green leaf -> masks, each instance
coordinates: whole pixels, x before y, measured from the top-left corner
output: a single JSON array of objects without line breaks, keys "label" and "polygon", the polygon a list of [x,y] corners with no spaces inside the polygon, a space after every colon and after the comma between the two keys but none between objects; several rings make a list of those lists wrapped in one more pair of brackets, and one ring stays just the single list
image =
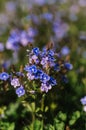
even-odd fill
[{"label": "green leaf", "polygon": [[34,102],[30,103],[26,102],[23,102],[23,105],[25,108],[26,106],[29,112],[34,112],[35,110],[35,103]]},{"label": "green leaf", "polygon": [[8,130],[14,130],[15,124],[13,123],[12,122],[9,126]]},{"label": "green leaf", "polygon": [[38,120],[35,120],[33,130],[42,130],[42,122]]},{"label": "green leaf", "polygon": [[54,122],[55,129],[58,130],[64,130],[65,125],[64,122]]},{"label": "green leaf", "polygon": [[75,112],[74,112],[72,116],[70,122],[69,120],[69,125],[74,125],[76,121],[80,118],[80,113],[81,112],[77,111]]},{"label": "green leaf", "polygon": [[67,117],[68,116],[64,113],[63,113],[60,111],[58,115],[58,116],[62,121],[66,121]]},{"label": "green leaf", "polygon": [[57,116],[54,120],[54,124],[55,130],[64,130],[65,126],[65,123],[62,121],[58,119],[58,118]]},{"label": "green leaf", "polygon": [[32,122],[29,126],[29,130],[42,130],[42,122],[38,120],[36,120]]},{"label": "green leaf", "polygon": [[46,130],[55,130],[54,126],[53,126],[50,124],[48,124],[45,129]]},{"label": "green leaf", "polygon": [[15,124],[13,123],[4,122],[0,122],[0,130],[14,130]]}]

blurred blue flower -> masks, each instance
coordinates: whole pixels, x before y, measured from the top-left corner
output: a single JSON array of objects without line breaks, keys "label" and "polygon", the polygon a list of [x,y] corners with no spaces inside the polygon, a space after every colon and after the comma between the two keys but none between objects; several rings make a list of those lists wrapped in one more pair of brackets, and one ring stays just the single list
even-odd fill
[{"label": "blurred blue flower", "polygon": [[43,14],[42,13],[41,18],[43,18],[47,20],[47,21],[51,22],[53,18],[53,14],[52,14],[48,12],[47,12]]},{"label": "blurred blue flower", "polygon": [[20,86],[20,87],[16,89],[16,93],[18,96],[19,97],[23,96],[25,94],[25,90],[23,86]]},{"label": "blurred blue flower", "polygon": [[34,0],[34,3],[38,5],[42,6],[47,2],[44,0]]},{"label": "blurred blue flower", "polygon": [[66,46],[64,46],[61,50],[61,54],[64,55],[68,55],[70,53],[70,49]]},{"label": "blurred blue flower", "polygon": [[20,42],[23,46],[27,46],[30,41],[29,40],[29,36],[28,36],[26,31],[21,31],[20,36]]},{"label": "blurred blue flower", "polygon": [[3,52],[4,50],[4,44],[2,43],[0,43],[0,52]]},{"label": "blurred blue flower", "polygon": [[84,96],[84,97],[80,99],[80,100],[82,104],[82,105],[86,105],[86,96]]},{"label": "blurred blue flower", "polygon": [[58,40],[66,36],[66,35],[68,31],[69,27],[67,23],[63,23],[60,21],[55,21],[53,24],[53,31],[55,35],[55,36],[57,39]]},{"label": "blurred blue flower", "polygon": [[5,81],[9,78],[9,74],[5,72],[1,72],[3,73],[0,73],[0,80],[4,80]]},{"label": "blurred blue flower", "polygon": [[69,63],[64,63],[65,68],[69,70],[73,69],[73,65]]},{"label": "blurred blue flower", "polygon": [[16,72],[16,75],[19,76],[23,76],[24,78],[24,73],[22,72]]},{"label": "blurred blue flower", "polygon": [[56,72],[60,71],[60,66],[57,62],[54,66],[54,70],[58,71]]},{"label": "blurred blue flower", "polygon": [[9,37],[6,43],[6,48],[11,50],[15,50],[14,51],[19,49],[19,46],[20,44],[18,40],[16,40],[16,37],[14,38]]},{"label": "blurred blue flower", "polygon": [[35,37],[37,35],[38,31],[35,29],[31,27],[29,27],[29,29],[27,31],[28,36],[31,38]]}]

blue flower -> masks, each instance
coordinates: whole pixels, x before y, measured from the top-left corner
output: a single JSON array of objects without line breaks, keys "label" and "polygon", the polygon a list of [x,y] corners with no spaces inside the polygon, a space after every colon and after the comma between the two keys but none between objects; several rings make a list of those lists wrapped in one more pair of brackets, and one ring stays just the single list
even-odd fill
[{"label": "blue flower", "polygon": [[51,56],[48,57],[49,61],[50,62],[56,61],[55,60],[55,58]]},{"label": "blue flower", "polygon": [[24,73],[20,72],[16,72],[16,75],[19,76],[23,76],[24,78]]},{"label": "blue flower", "polygon": [[61,50],[61,54],[64,55],[68,55],[70,53],[70,49],[66,46],[64,46]]},{"label": "blue flower", "polygon": [[53,86],[57,85],[57,84],[56,80],[52,77],[49,78],[51,79],[47,82]]},{"label": "blue flower", "polygon": [[29,37],[32,38],[36,36],[38,32],[37,31],[37,30],[31,27],[30,26],[27,32]]},{"label": "blue flower", "polygon": [[20,87],[16,89],[16,93],[18,96],[19,97],[23,96],[25,94],[25,90],[24,90],[23,86],[20,86]]},{"label": "blue flower", "polygon": [[2,80],[6,80],[5,81],[9,78],[9,74],[5,72],[2,72],[0,75],[0,79]]},{"label": "blue flower", "polygon": [[69,63],[64,63],[65,68],[69,70],[71,70],[73,67],[73,65]]},{"label": "blue flower", "polygon": [[27,66],[23,69],[30,73],[34,73],[33,74],[37,73],[37,67],[34,65],[30,65],[32,66]]},{"label": "blue flower", "polygon": [[58,63],[56,65],[55,63],[54,70],[56,71],[60,71],[60,67]]},{"label": "blue flower", "polygon": [[33,64],[33,62],[36,64],[40,63],[39,62],[39,60],[37,56],[35,55],[31,55],[33,56],[29,57],[29,63],[32,64]]},{"label": "blue flower", "polygon": [[48,55],[50,56],[54,56],[54,51],[53,50],[49,50]]},{"label": "blue flower", "polygon": [[37,73],[33,76],[35,76],[35,79],[39,79],[43,72],[42,70],[37,70]]},{"label": "blue flower", "polygon": [[47,54],[47,49],[45,47],[42,49],[41,56],[41,57],[45,57]]},{"label": "blue flower", "polygon": [[29,72],[29,70],[30,66],[26,65],[24,69],[25,71]]},{"label": "blue flower", "polygon": [[15,89],[17,86],[20,86],[20,83],[18,78],[13,78],[11,81],[11,85],[14,86]]},{"label": "blue flower", "polygon": [[20,45],[19,41],[15,41],[15,39],[10,38],[7,40],[6,47],[6,48],[14,51],[19,49],[19,45]]},{"label": "blue flower", "polygon": [[35,78],[35,76],[33,74],[29,73],[27,73],[28,80],[34,80]]},{"label": "blue flower", "polygon": [[44,0],[36,0],[34,1],[36,5],[42,6],[47,2]]},{"label": "blue flower", "polygon": [[38,56],[40,51],[39,52],[39,48],[37,47],[35,48],[33,48],[32,52],[36,55]]},{"label": "blue flower", "polygon": [[46,73],[42,73],[42,76],[41,74],[40,78],[43,83],[45,83],[50,80],[50,75],[49,77]]},{"label": "blue flower", "polygon": [[80,98],[82,99],[80,100],[82,104],[82,105],[86,105],[86,96],[82,97],[84,98]]},{"label": "blue flower", "polygon": [[46,92],[46,93],[53,87],[51,85],[46,83],[42,83],[41,86],[41,88],[40,88],[42,92]]},{"label": "blue flower", "polygon": [[68,83],[68,78],[66,76],[62,76],[62,80],[64,83]]},{"label": "blue flower", "polygon": [[45,13],[41,15],[42,17],[43,18],[47,20],[48,21],[52,21],[53,17],[53,15],[52,14],[47,12],[48,13]]},{"label": "blue flower", "polygon": [[19,49],[20,43],[20,31],[18,30],[12,30],[12,31],[7,41],[6,46],[7,49],[10,49],[14,51]]},{"label": "blue flower", "polygon": [[4,47],[3,43],[0,43],[0,52],[3,52],[4,51]]}]

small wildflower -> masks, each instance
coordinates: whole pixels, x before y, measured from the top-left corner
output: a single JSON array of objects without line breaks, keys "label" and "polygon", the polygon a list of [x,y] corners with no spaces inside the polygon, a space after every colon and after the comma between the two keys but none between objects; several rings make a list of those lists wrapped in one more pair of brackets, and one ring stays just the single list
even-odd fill
[{"label": "small wildflower", "polygon": [[45,67],[48,63],[48,57],[44,57],[46,58],[42,58],[41,62],[41,66],[42,65]]},{"label": "small wildflower", "polygon": [[33,56],[29,58],[29,63],[32,64],[34,62],[36,64],[40,63],[39,62],[39,60],[37,56],[35,55],[33,55]]},{"label": "small wildflower", "polygon": [[46,73],[42,73],[42,76],[41,74],[40,78],[43,83],[45,83],[50,80],[50,75],[49,77]]},{"label": "small wildflower", "polygon": [[33,76],[35,76],[35,79],[40,79],[40,77],[43,73],[43,71],[41,70],[37,70],[37,73]]},{"label": "small wildflower", "polygon": [[24,87],[22,86],[20,86],[20,87],[16,89],[16,93],[18,96],[19,97],[23,96],[25,93]]},{"label": "small wildflower", "polygon": [[15,89],[17,87],[20,86],[20,83],[18,78],[13,78],[11,81],[11,85],[14,86]]},{"label": "small wildflower", "polygon": [[40,88],[42,92],[46,92],[46,93],[53,87],[51,85],[44,83],[42,83],[41,86],[41,88]]},{"label": "small wildflower", "polygon": [[37,73],[37,67],[34,65],[30,65],[32,66],[27,66],[23,69],[30,73]]},{"label": "small wildflower", "polygon": [[30,80],[36,79],[35,78],[35,76],[28,72],[27,74],[27,78]]},{"label": "small wildflower", "polygon": [[65,63],[64,65],[66,69],[70,70],[73,69],[73,65],[69,63]]},{"label": "small wildflower", "polygon": [[48,80],[49,84],[51,84],[53,86],[57,85],[57,84],[56,80],[52,77],[51,76],[49,82]]},{"label": "small wildflower", "polygon": [[61,54],[65,56],[69,54],[70,53],[70,49],[66,46],[64,46],[61,50]]},{"label": "small wildflower", "polygon": [[3,73],[0,73],[0,79],[5,81],[9,78],[9,74],[5,72],[1,72]]},{"label": "small wildflower", "polygon": [[60,65],[58,63],[54,65],[54,70],[58,72],[59,70],[60,72]]},{"label": "small wildflower", "polygon": [[39,48],[33,48],[32,52],[36,55],[38,56],[40,51],[39,52]]},{"label": "small wildflower", "polygon": [[49,50],[48,55],[50,56],[54,56],[54,51],[53,50]]}]

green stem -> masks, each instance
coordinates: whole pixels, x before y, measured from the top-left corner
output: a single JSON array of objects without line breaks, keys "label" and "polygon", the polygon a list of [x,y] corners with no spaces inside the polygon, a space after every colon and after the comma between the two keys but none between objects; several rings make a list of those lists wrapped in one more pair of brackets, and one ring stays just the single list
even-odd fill
[{"label": "green stem", "polygon": [[33,130],[34,130],[35,117],[36,104],[36,100],[35,102],[36,98],[36,96],[34,94],[34,106],[32,114],[32,122],[33,126],[32,124]]},{"label": "green stem", "polygon": [[43,130],[44,124],[44,119],[43,115],[44,111],[44,106],[45,94],[42,95],[41,105],[42,117],[42,130]]}]

